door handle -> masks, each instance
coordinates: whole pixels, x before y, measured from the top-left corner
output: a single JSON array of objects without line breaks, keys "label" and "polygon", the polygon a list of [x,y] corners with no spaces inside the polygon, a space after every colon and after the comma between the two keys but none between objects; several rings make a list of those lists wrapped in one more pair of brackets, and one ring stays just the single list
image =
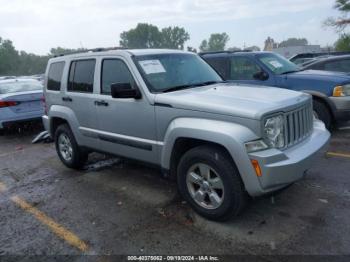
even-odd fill
[{"label": "door handle", "polygon": [[103,100],[99,101],[95,101],[95,103],[94,101],[95,105],[100,106],[108,106],[109,105],[108,102],[107,102]]},{"label": "door handle", "polygon": [[74,100],[72,98],[68,97],[62,97],[62,100],[66,102],[71,102]]}]

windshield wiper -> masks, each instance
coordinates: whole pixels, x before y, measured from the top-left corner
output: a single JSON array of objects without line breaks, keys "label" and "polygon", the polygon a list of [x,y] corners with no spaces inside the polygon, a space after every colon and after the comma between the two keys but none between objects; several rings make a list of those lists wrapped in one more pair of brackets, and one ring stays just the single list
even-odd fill
[{"label": "windshield wiper", "polygon": [[176,91],[180,90],[187,89],[195,87],[204,86],[213,84],[222,83],[226,83],[226,81],[205,81],[207,82],[203,82],[194,84],[181,85],[172,87],[165,89],[162,91],[163,93]]}]

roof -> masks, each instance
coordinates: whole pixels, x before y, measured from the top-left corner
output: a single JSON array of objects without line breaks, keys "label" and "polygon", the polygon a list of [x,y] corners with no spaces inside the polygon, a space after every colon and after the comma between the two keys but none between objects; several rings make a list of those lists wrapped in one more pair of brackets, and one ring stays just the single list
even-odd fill
[{"label": "roof", "polygon": [[176,53],[189,53],[193,54],[193,53],[181,50],[169,49],[134,49],[112,48],[96,48],[98,49],[94,49],[88,50],[84,52],[77,52],[59,55],[51,59],[54,60],[62,60],[59,58],[66,57],[81,57],[97,55],[101,56],[115,54],[115,55],[125,53],[123,54],[127,53],[131,55],[139,56],[146,55],[167,54]]},{"label": "roof", "polygon": [[264,51],[252,51],[246,50],[248,51],[222,51],[208,52],[204,52],[198,53],[202,56],[216,56],[214,57],[223,56],[242,55],[251,55],[253,56],[257,54],[265,54],[272,53],[274,52]]}]

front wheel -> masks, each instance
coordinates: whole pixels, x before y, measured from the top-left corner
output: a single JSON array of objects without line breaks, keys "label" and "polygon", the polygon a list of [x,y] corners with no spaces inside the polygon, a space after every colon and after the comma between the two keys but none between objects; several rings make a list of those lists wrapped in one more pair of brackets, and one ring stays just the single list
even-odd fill
[{"label": "front wheel", "polygon": [[178,185],[180,193],[183,197],[192,207],[199,214],[211,220],[222,221],[226,220],[233,216],[238,215],[245,205],[247,197],[245,190],[238,171],[235,165],[226,152],[219,147],[213,146],[200,146],[187,151],[180,161],[178,168]]},{"label": "front wheel", "polygon": [[87,153],[80,149],[70,128],[67,124],[63,124],[58,127],[55,133],[55,144],[57,153],[63,164],[70,168],[79,169],[83,167],[88,157]]},{"label": "front wheel", "polygon": [[328,108],[324,103],[317,100],[313,100],[313,108],[314,116],[318,119],[324,122],[325,125],[327,129],[330,129],[332,126],[332,116]]}]

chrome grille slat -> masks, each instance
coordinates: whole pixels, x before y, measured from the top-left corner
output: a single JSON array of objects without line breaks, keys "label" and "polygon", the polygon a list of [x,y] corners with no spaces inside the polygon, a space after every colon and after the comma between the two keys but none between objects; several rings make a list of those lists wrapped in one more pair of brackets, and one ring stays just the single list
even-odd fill
[{"label": "chrome grille slat", "polygon": [[286,132],[285,136],[286,146],[287,147],[291,146],[303,140],[310,135],[313,127],[312,108],[311,103],[299,107],[298,109],[292,111],[285,114],[285,128]]}]

